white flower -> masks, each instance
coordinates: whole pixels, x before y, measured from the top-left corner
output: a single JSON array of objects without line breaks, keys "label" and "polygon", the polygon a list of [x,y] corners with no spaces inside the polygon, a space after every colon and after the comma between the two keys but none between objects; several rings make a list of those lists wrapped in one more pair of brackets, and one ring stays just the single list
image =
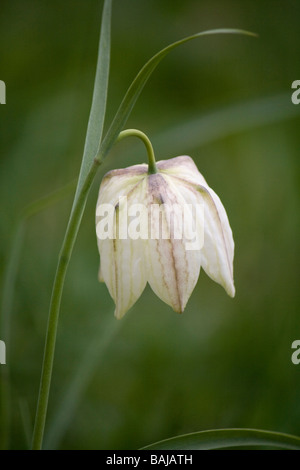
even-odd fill
[{"label": "white flower", "polygon": [[[100,186],[96,216],[97,237],[101,264],[99,272],[99,280],[105,282],[116,305],[115,316],[120,319],[142,294],[147,282],[160,298],[178,312],[182,312],[197,282],[201,266],[212,279],[223,286],[230,296],[234,297],[233,268],[234,244],[231,230],[225,210],[218,196],[208,185],[191,158],[186,155],[157,162],[157,173],[148,175],[148,165],[144,164],[111,171],[104,176]],[[192,234],[196,235],[196,244],[191,243]],[[160,212],[153,211],[153,207],[160,207]],[[141,214],[142,208],[146,208],[146,213]],[[182,219],[184,226],[180,230]],[[107,216],[103,219],[105,211]],[[171,208],[171,213],[166,209]]]}]

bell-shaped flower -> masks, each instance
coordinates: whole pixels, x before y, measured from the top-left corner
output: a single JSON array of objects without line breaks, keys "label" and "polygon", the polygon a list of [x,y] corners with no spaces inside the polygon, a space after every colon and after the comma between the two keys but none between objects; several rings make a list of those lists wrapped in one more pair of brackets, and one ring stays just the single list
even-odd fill
[{"label": "bell-shaped flower", "polygon": [[157,173],[148,174],[148,165],[142,164],[111,171],[104,176],[100,186],[96,215],[96,228],[100,261],[99,280],[105,282],[116,305],[115,316],[120,319],[142,294],[147,282],[158,297],[178,312],[182,312],[197,282],[201,266],[212,279],[223,286],[228,294],[233,297],[235,293],[233,274],[234,241],[226,212],[218,196],[208,185],[191,158],[187,156],[182,156],[157,162]]}]

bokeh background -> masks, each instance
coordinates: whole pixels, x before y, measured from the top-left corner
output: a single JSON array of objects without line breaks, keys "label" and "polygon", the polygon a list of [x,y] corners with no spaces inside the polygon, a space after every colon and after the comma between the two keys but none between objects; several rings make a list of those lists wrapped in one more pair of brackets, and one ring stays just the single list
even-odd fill
[{"label": "bokeh background", "polygon": [[[145,148],[133,139],[119,144],[112,150],[92,189],[66,280],[61,312],[45,440],[46,449],[135,449],[167,437],[200,430],[233,427],[261,428],[300,435],[300,366],[291,362],[293,340],[300,339],[299,281],[299,195],[300,107],[291,103],[291,83],[300,78],[299,47],[299,1],[174,0],[115,0],[113,7],[111,66],[107,119],[108,126],[128,86],[145,61],[168,43],[201,30],[223,27],[243,28],[258,33],[260,37],[218,36],[202,38],[180,47],[165,59],[148,82],[126,126],[142,129],[151,138],[158,160],[189,153],[213,189],[218,193],[226,208],[236,241],[235,264],[236,298],[232,299],[203,272],[183,315],[176,314],[147,288],[137,303],[120,322],[113,318],[113,304],[105,285],[97,283],[98,257],[94,224],[94,214],[99,183],[105,171],[146,161]],[[7,104],[0,107],[1,294],[2,300],[0,339],[7,343],[7,364],[0,367],[2,394],[0,425],[3,446],[25,450],[29,445],[37,400],[49,304],[55,268],[74,194],[74,182],[79,172],[93,88],[102,5],[102,0],[40,2],[36,0],[2,0],[0,15],[0,77],[7,85]],[[39,205],[24,219],[24,207],[67,185],[67,189]],[[9,440],[2,437],[9,428]]]}]

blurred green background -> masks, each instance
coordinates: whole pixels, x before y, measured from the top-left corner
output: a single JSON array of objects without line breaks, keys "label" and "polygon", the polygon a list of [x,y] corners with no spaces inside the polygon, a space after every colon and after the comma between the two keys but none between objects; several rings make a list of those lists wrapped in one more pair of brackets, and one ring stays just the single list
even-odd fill
[{"label": "blurred green background", "polygon": [[[248,427],[300,434],[300,367],[291,362],[291,343],[300,336],[299,293],[299,189],[300,109],[291,102],[291,83],[300,78],[299,46],[300,42],[299,2],[235,0],[115,0],[113,7],[111,66],[107,120],[108,125],[132,79],[148,58],[169,43],[198,31],[222,27],[243,28],[260,34],[258,39],[239,36],[218,36],[201,38],[172,52],[157,69],[140,97],[126,126],[143,130],[152,140],[158,160],[185,154],[193,157],[200,171],[220,197],[227,211],[236,243],[235,264],[236,298],[232,299],[203,272],[183,315],[176,314],[147,288],[132,310],[119,322],[113,318],[113,303],[104,284],[98,284],[97,275],[99,262],[94,224],[94,214],[99,183],[105,171],[146,161],[145,148],[133,139],[119,144],[111,152],[92,189],[66,280],[61,311],[44,447],[67,449],[134,449],[174,435],[213,428]],[[102,0],[72,0],[45,2],[34,0],[2,0],[0,15],[0,79],[6,82],[8,103],[0,107],[1,282],[4,286],[15,232],[25,206],[76,179],[79,171],[92,95],[102,6]],[[2,386],[10,378],[9,398],[2,394],[0,430],[10,421],[9,448],[24,449],[29,445],[37,400],[50,296],[57,260],[74,194],[72,188],[67,195],[26,220],[20,250],[2,305],[0,338],[7,345],[7,365],[0,365]]]}]

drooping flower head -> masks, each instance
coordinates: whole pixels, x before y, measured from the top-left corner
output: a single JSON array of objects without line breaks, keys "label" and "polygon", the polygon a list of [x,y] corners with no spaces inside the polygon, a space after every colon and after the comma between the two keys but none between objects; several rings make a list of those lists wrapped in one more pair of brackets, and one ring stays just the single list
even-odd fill
[{"label": "drooping flower head", "polygon": [[197,282],[201,266],[213,280],[222,285],[230,296],[234,297],[233,266],[234,244],[231,230],[226,212],[218,196],[208,185],[191,158],[186,155],[157,162],[157,173],[148,174],[148,165],[144,164],[131,166],[124,169],[112,170],[104,176],[100,186],[96,215],[96,227],[100,260],[99,280],[105,282],[116,305],[115,314],[117,318],[121,318],[140,296],[148,282],[158,297],[178,312],[182,312]]}]

